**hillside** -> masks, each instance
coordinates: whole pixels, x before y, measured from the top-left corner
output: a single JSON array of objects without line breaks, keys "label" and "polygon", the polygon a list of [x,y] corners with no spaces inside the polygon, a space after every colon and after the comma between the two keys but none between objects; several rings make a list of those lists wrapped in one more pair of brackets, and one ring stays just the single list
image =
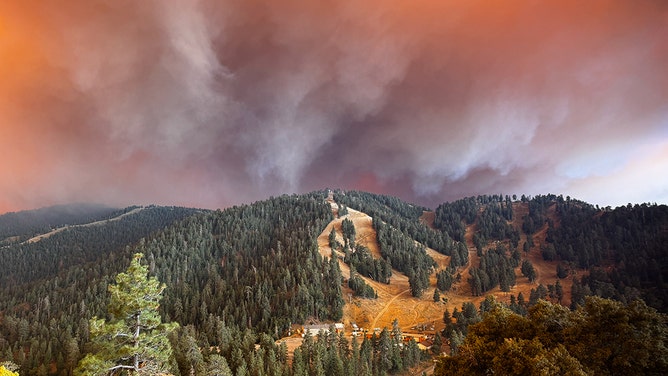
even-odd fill
[{"label": "hillside", "polygon": [[6,213],[0,216],[0,244],[8,244],[25,240],[34,235],[45,233],[53,229],[59,228],[66,225],[73,225],[82,224],[114,217],[122,213],[124,209],[120,210],[102,205],[90,204],[71,204],[69,205],[60,205],[28,211]]},{"label": "hillside", "polygon": [[[233,371],[244,368],[257,374],[280,374],[275,371],[258,371],[259,364],[280,363],[281,374],[293,374],[293,351],[303,341],[292,333],[298,324],[344,322],[348,334],[353,323],[372,332],[377,328],[431,336],[445,329],[444,313],[465,312],[465,304],[483,308],[490,294],[519,314],[526,311],[541,298],[573,307],[583,303],[586,295],[594,294],[627,302],[639,296],[664,313],[667,307],[665,283],[667,276],[668,207],[648,204],[601,210],[585,203],[553,195],[516,199],[500,196],[478,196],[440,205],[435,211],[406,203],[395,198],[362,192],[323,192],[285,196],[217,211],[157,207],[117,209],[81,216],[78,221],[66,216],[44,228],[41,218],[20,226],[0,228],[9,237],[20,237],[0,250],[0,266],[7,272],[0,276],[0,361],[9,360],[21,365],[21,375],[69,374],[88,347],[88,320],[93,316],[104,316],[108,297],[105,289],[113,276],[127,266],[133,252],[144,252],[151,272],[167,285],[160,308],[164,320],[178,322],[182,328],[171,339],[181,374],[189,374],[191,368],[208,358],[211,351],[224,357]],[[385,371],[399,373],[420,361],[408,346],[400,354],[411,362],[389,365]],[[376,297],[363,297],[349,282],[361,280]],[[306,352],[313,351],[302,347],[294,355],[297,365]],[[378,360],[369,359],[369,371],[380,372]],[[348,358],[340,359],[346,367],[361,367]],[[289,337],[294,339],[279,345],[273,341]],[[380,343],[372,341],[368,346],[375,349]],[[345,358],[344,352],[327,355]],[[262,353],[255,352],[255,344],[261,345]]]}]

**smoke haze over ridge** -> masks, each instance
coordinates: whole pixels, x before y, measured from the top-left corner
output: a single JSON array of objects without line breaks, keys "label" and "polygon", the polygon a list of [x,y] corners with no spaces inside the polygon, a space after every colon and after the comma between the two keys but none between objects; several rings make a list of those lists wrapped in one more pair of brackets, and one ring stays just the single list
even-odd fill
[{"label": "smoke haze over ridge", "polygon": [[57,2],[27,1],[0,3],[0,193],[0,212],[74,201],[98,201],[115,204],[152,203],[216,208],[261,199],[268,196],[331,187],[366,190],[393,195],[428,206],[470,195],[492,193],[516,194],[563,193],[603,206],[647,201],[668,203],[668,3],[661,1],[385,1],[192,1],[66,0]]}]

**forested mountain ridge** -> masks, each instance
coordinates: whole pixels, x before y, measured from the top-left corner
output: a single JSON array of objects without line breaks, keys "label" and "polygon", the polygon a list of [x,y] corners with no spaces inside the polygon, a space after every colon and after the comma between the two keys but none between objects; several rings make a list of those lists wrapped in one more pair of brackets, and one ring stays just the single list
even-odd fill
[{"label": "forested mountain ridge", "polygon": [[102,205],[81,203],[79,204],[59,205],[33,210],[7,213],[0,215],[0,244],[8,244],[22,241],[37,234],[45,233],[55,228],[67,225],[77,225],[112,218],[133,208],[118,209]]},{"label": "forested mountain ridge", "polygon": [[[100,226],[74,226],[36,243],[15,243],[0,249],[0,264],[4,272],[0,276],[0,360],[13,361],[21,366],[22,374],[38,374],[56,362],[58,368],[70,370],[75,366],[88,335],[88,318],[104,310],[106,289],[111,277],[123,268],[131,254],[130,247],[151,234],[196,213],[195,209],[166,207],[148,207],[143,210]],[[116,217],[135,208],[131,207],[124,209],[115,209],[104,217],[97,216],[81,219],[80,223]]]},{"label": "forested mountain ridge", "polygon": [[[368,358],[363,365],[343,348],[349,339],[328,339],[339,346],[336,353],[321,352],[319,340],[296,352],[294,364],[287,361],[287,350],[273,341],[289,334],[293,324],[340,321],[345,307],[374,297],[362,284],[360,297],[346,298],[352,279],[340,272],[339,261],[353,266],[368,283],[379,283],[390,269],[408,276],[411,293],[395,297],[413,304],[428,304],[442,312],[463,301],[481,302],[484,295],[511,296],[511,310],[524,312],[540,298],[570,304],[571,291],[558,293],[560,288],[573,285],[573,306],[583,303],[586,295],[596,294],[625,301],[642,296],[651,305],[665,312],[666,249],[668,229],[668,209],[662,205],[640,205],[601,210],[585,203],[553,195],[516,199],[505,196],[478,196],[440,205],[434,212],[434,229],[419,220],[426,209],[391,197],[351,191],[318,192],[302,195],[283,196],[219,211],[151,207],[102,226],[74,228],[33,244],[13,244],[0,250],[0,266],[10,271],[0,277],[0,361],[9,360],[21,365],[21,375],[70,374],[80,357],[89,351],[88,319],[95,315],[103,318],[108,299],[106,288],[113,276],[127,266],[134,252],[143,252],[151,274],[167,285],[160,308],[164,321],[180,323],[181,328],[170,337],[180,374],[206,374],[214,354],[222,357],[233,374],[281,375],[318,374],[320,365],[326,374],[339,374],[338,369],[366,369],[370,375],[399,372],[419,360],[414,353],[400,354],[414,360],[405,364],[380,359],[380,337],[361,347]],[[354,226],[343,225],[348,207],[370,215],[380,255],[374,256],[357,243]],[[341,216],[334,238],[340,257],[322,257],[317,240],[336,216]],[[436,263],[425,249],[434,249],[448,264]],[[466,334],[460,324],[449,333],[459,337]],[[514,294],[526,290],[527,300]],[[451,299],[445,304],[438,295]]]}]

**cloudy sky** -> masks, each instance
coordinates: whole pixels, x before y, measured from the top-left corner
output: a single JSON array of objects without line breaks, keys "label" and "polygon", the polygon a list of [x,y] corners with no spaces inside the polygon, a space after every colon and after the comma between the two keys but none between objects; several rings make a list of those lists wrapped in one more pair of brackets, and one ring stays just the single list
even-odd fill
[{"label": "cloudy sky", "polygon": [[77,201],[93,201],[121,205],[149,203],[219,208],[282,194],[332,187],[390,194],[429,206],[467,196],[486,193],[521,194],[558,193],[606,206],[640,202],[668,203],[668,1],[539,0],[322,0],[154,0],[24,0],[0,2],[0,212]]}]

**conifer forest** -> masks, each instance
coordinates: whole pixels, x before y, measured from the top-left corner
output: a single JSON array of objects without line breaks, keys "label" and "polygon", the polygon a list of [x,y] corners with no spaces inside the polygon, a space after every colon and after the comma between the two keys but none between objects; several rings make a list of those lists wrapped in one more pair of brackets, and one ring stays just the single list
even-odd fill
[{"label": "conifer forest", "polygon": [[[443,203],[433,210],[404,202],[397,198],[357,191],[335,190],[283,196],[215,211],[180,207],[136,206],[121,209],[95,205],[68,205],[0,215],[0,375],[235,375],[258,376],[460,374],[585,375],[644,374],[668,374],[668,206],[644,203],[603,209],[569,197],[550,195],[512,197],[500,195],[479,196]],[[429,346],[402,333],[399,320],[363,335],[352,335],[348,321],[342,331],[333,326],[344,319],[344,307],[378,299],[377,284],[390,284],[398,275],[409,280],[405,299],[432,299],[442,306],[442,317],[429,339]],[[371,216],[379,254],[364,246],[348,213],[356,211]],[[455,288],[467,293],[461,306],[447,303]],[[332,254],[322,255],[317,239],[325,231]],[[307,324],[329,325],[329,329],[295,334]],[[283,338],[301,337],[300,345],[289,349]],[[556,282],[544,283],[545,264]],[[336,218],[342,219],[340,230],[326,227]],[[449,261],[446,266],[435,262],[435,254]],[[517,294],[519,284],[531,289]]]}]

